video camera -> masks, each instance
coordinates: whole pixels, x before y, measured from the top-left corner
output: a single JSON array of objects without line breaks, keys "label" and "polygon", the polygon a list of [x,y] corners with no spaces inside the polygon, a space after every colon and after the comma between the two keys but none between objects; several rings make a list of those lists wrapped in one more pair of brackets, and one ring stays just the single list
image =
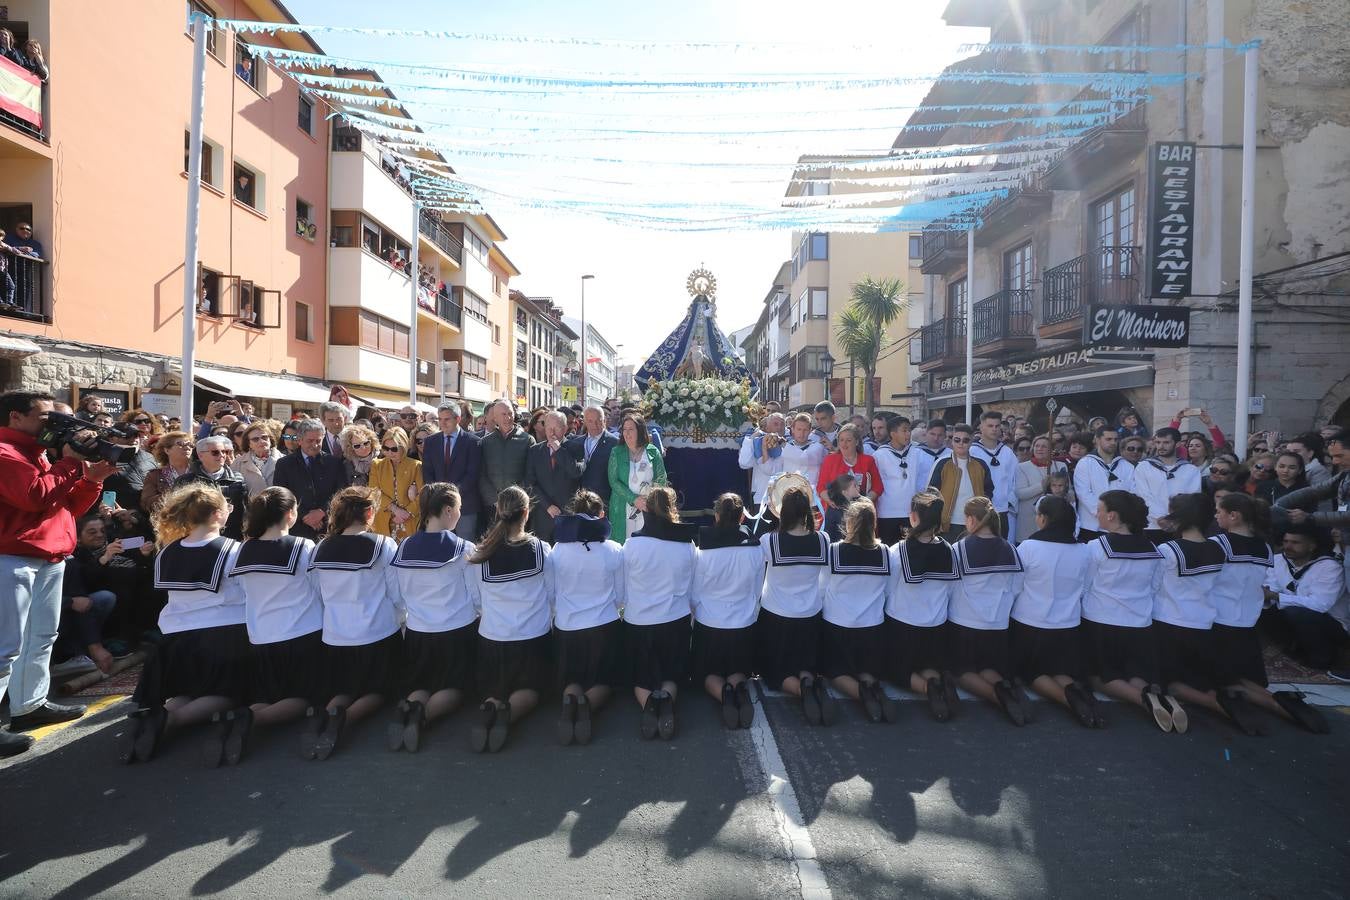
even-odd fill
[{"label": "video camera", "polygon": [[79,455],[90,460],[100,459],[117,464],[130,463],[136,458],[137,447],[115,443],[107,438],[111,436],[127,439],[138,435],[129,425],[126,430],[99,427],[71,415],[53,411],[47,414],[44,424],[36,437],[39,443],[58,452],[68,445]]}]

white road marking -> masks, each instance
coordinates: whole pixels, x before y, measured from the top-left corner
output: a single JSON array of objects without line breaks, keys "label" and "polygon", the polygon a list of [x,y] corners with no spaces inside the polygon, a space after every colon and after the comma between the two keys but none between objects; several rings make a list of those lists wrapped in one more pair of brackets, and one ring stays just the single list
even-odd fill
[{"label": "white road marking", "polygon": [[767,780],[766,791],[772,803],[777,827],[784,840],[797,876],[802,900],[831,900],[832,894],[819,862],[816,849],[804,820],[798,799],[787,773],[762,701],[763,695],[759,694],[756,701],[759,706],[750,729],[750,733],[759,762]]},{"label": "white road marking", "polygon": [[[1271,683],[1268,688],[1271,692],[1289,690],[1296,690],[1306,694],[1306,702],[1312,705],[1338,707],[1345,706],[1350,707],[1350,685],[1307,683]],[[883,688],[887,697],[899,701],[926,702],[926,697],[899,689],[887,682],[883,682]],[[764,697],[772,699],[782,699],[790,697],[781,691],[765,688],[761,683],[760,688]],[[1103,693],[1095,693],[1096,700],[1103,703],[1119,702]],[[979,699],[962,689],[957,690],[960,700],[974,700]],[[1041,701],[1045,698],[1026,690],[1025,697],[1031,701]],[[831,686],[829,690],[832,697],[850,702]]]}]

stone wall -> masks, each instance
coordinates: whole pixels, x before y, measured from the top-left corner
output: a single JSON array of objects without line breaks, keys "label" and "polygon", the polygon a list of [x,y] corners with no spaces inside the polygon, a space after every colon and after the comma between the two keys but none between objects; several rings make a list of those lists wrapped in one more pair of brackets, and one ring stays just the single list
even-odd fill
[{"label": "stone wall", "polygon": [[72,343],[51,341],[28,337],[43,348],[43,352],[25,358],[0,360],[0,390],[23,389],[48,391],[64,402],[68,401],[71,385],[112,384],[147,388],[161,385],[167,358],[106,348],[96,348]]}]

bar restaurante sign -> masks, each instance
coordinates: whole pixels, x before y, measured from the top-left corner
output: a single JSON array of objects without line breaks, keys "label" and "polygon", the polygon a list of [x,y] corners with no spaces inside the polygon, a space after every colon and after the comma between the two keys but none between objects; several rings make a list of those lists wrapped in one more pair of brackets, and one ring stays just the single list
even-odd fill
[{"label": "bar restaurante sign", "polygon": [[[1078,350],[1071,350],[1039,357],[1020,362],[995,366],[975,371],[973,375],[973,386],[977,388],[987,385],[1007,383],[1037,375],[1070,371],[1087,365],[1093,361],[1093,348],[1088,347]],[[937,379],[936,388],[939,393],[965,388],[965,377],[964,373]]]},{"label": "bar restaurante sign", "polygon": [[1149,207],[1149,240],[1150,298],[1183,298],[1191,293],[1195,240],[1196,144],[1189,142],[1161,142],[1154,142],[1149,161],[1150,202]]},{"label": "bar restaurante sign", "polygon": [[1083,319],[1083,342],[1086,347],[1137,349],[1186,347],[1189,343],[1189,308],[1180,307],[1091,303],[1087,305]]}]

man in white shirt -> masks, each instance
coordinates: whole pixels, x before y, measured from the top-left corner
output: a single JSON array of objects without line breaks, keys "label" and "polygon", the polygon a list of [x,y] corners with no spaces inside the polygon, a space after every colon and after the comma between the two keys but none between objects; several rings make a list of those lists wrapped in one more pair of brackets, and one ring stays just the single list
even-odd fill
[{"label": "man in white shirt", "polygon": [[893,544],[902,538],[908,529],[912,498],[915,493],[926,488],[933,464],[931,457],[915,448],[911,440],[911,424],[908,418],[899,416],[889,420],[889,442],[879,446],[872,454],[885,490],[877,500],[878,536],[884,543]]},{"label": "man in white shirt", "polygon": [[1002,535],[1011,534],[1009,518],[1016,508],[1015,482],[1017,462],[1015,451],[1001,440],[1002,413],[995,411],[987,411],[981,414],[979,422],[979,438],[971,446],[970,456],[984,463],[989,467],[992,479],[992,502],[999,515]]},{"label": "man in white shirt", "polygon": [[1094,451],[1080,459],[1075,467],[1072,480],[1076,503],[1080,542],[1086,543],[1098,537],[1101,532],[1097,517],[1098,496],[1109,490],[1133,491],[1135,468],[1116,453],[1118,445],[1118,433],[1108,425],[1099,425],[1094,434]]},{"label": "man in white shirt", "polygon": [[840,425],[835,422],[836,409],[832,402],[823,399],[813,408],[814,428],[812,432],[812,438],[823,443],[830,450],[834,450]]},{"label": "man in white shirt", "polygon": [[780,460],[782,472],[797,472],[804,476],[812,487],[812,497],[818,480],[819,470],[828,450],[824,444],[812,438],[812,418],[804,413],[799,413],[792,417],[791,428],[791,439],[784,444]]},{"label": "man in white shirt", "polygon": [[1148,506],[1148,527],[1145,533],[1155,544],[1164,542],[1168,538],[1157,521],[1167,515],[1170,498],[1178,494],[1201,492],[1201,471],[1188,461],[1177,459],[1177,448],[1181,434],[1175,429],[1166,427],[1157,430],[1154,435],[1155,456],[1144,460],[1135,467],[1133,492],[1142,498]]},{"label": "man in white shirt", "polygon": [[757,514],[758,508],[764,501],[764,493],[770,479],[783,470],[782,463],[783,446],[786,442],[784,417],[778,413],[771,413],[762,420],[762,432],[749,434],[743,440],[739,455],[739,466],[750,472],[751,488],[753,501],[751,514]]},{"label": "man in white shirt", "polygon": [[1276,555],[1266,581],[1267,608],[1261,618],[1261,624],[1287,643],[1292,654],[1311,668],[1325,670],[1334,666],[1341,649],[1350,643],[1350,602],[1343,563],[1327,551],[1325,533],[1310,523],[1290,525],[1283,538],[1283,553]]},{"label": "man in white shirt", "polygon": [[934,419],[926,424],[923,442],[918,443],[917,447],[929,457],[933,466],[942,459],[950,457],[952,453],[947,440],[947,425],[942,419]]}]

